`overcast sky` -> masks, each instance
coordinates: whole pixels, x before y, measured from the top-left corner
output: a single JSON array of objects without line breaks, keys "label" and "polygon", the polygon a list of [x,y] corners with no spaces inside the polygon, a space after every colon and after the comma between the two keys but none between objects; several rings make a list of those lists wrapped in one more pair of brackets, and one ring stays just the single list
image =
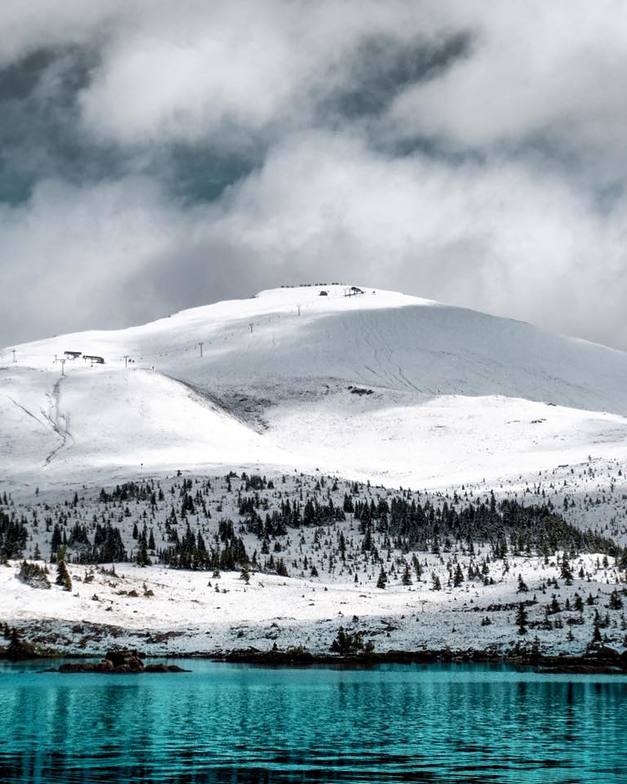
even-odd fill
[{"label": "overcast sky", "polygon": [[0,7],[0,346],[72,330],[139,323],[190,306],[243,296],[284,283],[337,280],[394,289],[534,322],[548,328],[627,349],[627,2],[620,0],[261,0],[2,0]]}]

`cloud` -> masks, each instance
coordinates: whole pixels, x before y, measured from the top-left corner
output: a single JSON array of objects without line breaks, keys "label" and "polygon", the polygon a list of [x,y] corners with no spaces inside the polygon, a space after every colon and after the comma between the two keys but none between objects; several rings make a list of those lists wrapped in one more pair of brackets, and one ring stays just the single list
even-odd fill
[{"label": "cloud", "polygon": [[69,45],[79,45],[101,38],[124,17],[135,4],[135,0],[129,0],[128,4],[121,0],[91,0],[87,3],[82,0],[34,0],[28,3],[21,0],[4,0],[0,5],[0,33],[2,44],[0,48],[0,66],[10,65],[40,49],[65,48]]},{"label": "cloud", "polygon": [[627,6],[618,0],[602,0],[593,4],[569,0],[532,0],[526,3],[488,2],[478,4],[443,3],[440,10],[454,22],[475,31],[475,42],[467,57],[461,58],[426,82],[412,84],[398,96],[386,117],[392,132],[402,138],[425,135],[444,140],[459,149],[519,151],[526,146],[547,147],[551,157],[564,158],[569,166],[583,165],[601,179],[627,175],[627,159],[623,139],[627,115],[627,105],[618,75],[627,69]]},{"label": "cloud", "polygon": [[627,200],[618,200],[611,211],[599,210],[593,199],[550,171],[532,171],[517,161],[469,162],[455,167],[420,153],[392,160],[385,154],[374,153],[362,139],[314,132],[292,140],[270,154],[263,168],[238,188],[215,221],[211,234],[290,283],[310,279],[313,270],[325,279],[356,279],[372,286],[396,288],[504,315],[531,320],[547,327],[627,346],[627,330],[620,316],[627,291],[624,248]]},{"label": "cloud", "polygon": [[[340,4],[326,0],[314,4],[303,0],[247,0],[237,3],[185,3],[185,13],[167,3],[139,5],[137,11],[140,22],[111,37],[104,49],[102,63],[79,97],[84,128],[96,138],[134,146],[166,141],[196,143],[203,138],[225,146],[247,143],[251,138],[272,136],[325,119],[316,115],[317,104],[328,95],[355,88],[355,60],[367,71],[370,64],[363,60],[364,48],[384,66],[395,59],[398,47],[421,43],[441,33],[432,25],[430,13],[421,18],[409,3],[392,0],[387,6],[368,0]],[[380,76],[370,68],[373,82]]]},{"label": "cloud", "polygon": [[12,334],[34,337],[78,328],[120,326],[136,315],[144,315],[142,289],[128,290],[127,283],[140,269],[148,273],[152,261],[172,243],[176,245],[186,230],[184,215],[174,211],[164,201],[157,185],[146,180],[130,178],[120,182],[104,182],[95,186],[79,187],[56,181],[44,181],[37,186],[28,202],[14,207],[6,206],[0,209],[0,288],[3,293],[0,343],[7,344]]},{"label": "cloud", "polygon": [[625,247],[627,160],[623,139],[627,108],[619,76],[627,66],[627,10],[620,0],[530,0],[525,4],[510,0],[345,0],[263,0],[232,2],[148,0],[39,0],[29,3],[8,0],[0,6],[0,300],[0,345],[68,329],[135,323],[180,308],[288,282],[339,278],[403,290],[519,318],[627,348],[622,305],[627,293]]}]

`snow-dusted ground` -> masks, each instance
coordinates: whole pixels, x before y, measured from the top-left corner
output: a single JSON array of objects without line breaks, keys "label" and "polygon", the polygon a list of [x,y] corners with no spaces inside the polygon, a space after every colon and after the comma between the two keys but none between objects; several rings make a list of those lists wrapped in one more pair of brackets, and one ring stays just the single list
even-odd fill
[{"label": "snow-dusted ground", "polygon": [[[23,586],[15,577],[16,565],[0,568],[0,589],[2,593],[2,619],[27,630],[28,637],[73,653],[101,653],[109,644],[138,645],[151,654],[203,652],[210,655],[253,646],[261,651],[302,645],[314,653],[328,653],[339,627],[362,631],[378,652],[390,650],[494,650],[506,654],[518,643],[529,643],[537,637],[543,654],[582,653],[591,639],[594,610],[610,617],[610,626],[603,630],[609,644],[623,650],[626,631],[623,613],[606,609],[617,576],[613,568],[597,567],[597,556],[586,556],[573,564],[593,573],[591,579],[575,579],[573,586],[540,590],[544,581],[560,574],[555,565],[545,567],[539,558],[510,558],[510,571],[493,587],[475,583],[433,592],[429,579],[406,588],[399,581],[383,590],[367,584],[254,574],[247,586],[236,573],[223,573],[218,580],[205,572],[184,572],[153,566],[116,565],[117,578],[83,566],[72,566],[73,592],[69,593],[54,585],[48,592]],[[535,597],[539,603],[528,608],[529,622],[541,622],[554,594],[563,608],[567,597],[573,606],[575,594],[595,597],[595,606],[586,605],[583,614],[564,610],[551,618],[564,626],[555,629],[531,628],[524,638],[518,635],[515,619],[516,603]],[[518,574],[529,584],[530,594],[516,593]],[[432,557],[429,569],[438,567],[443,578],[444,570]],[[93,572],[93,583],[82,582],[87,571]],[[569,625],[569,620],[582,617],[585,623]],[[510,605],[507,609],[493,610],[498,605]],[[481,625],[487,616],[492,624]]]},{"label": "snow-dusted ground", "polygon": [[[134,497],[103,502],[96,488],[81,489],[77,495],[49,488],[32,500],[16,500],[8,507],[27,522],[30,533],[25,555],[49,557],[52,527],[61,520],[68,537],[70,558],[80,557],[80,546],[72,546],[71,530],[78,522],[92,538],[96,522],[112,521],[121,531],[129,557],[134,558],[139,547],[132,528],[146,526],[156,540],[151,559],[168,546],[168,520],[174,519],[180,537],[189,526],[212,546],[221,519],[231,518],[249,553],[259,564],[247,585],[238,571],[194,571],[116,563],[114,577],[109,567],[70,565],[74,589],[69,593],[54,585],[50,590],[33,589],[18,580],[19,562],[0,568],[0,621],[24,628],[29,637],[72,652],[97,652],[109,643],[137,644],[154,654],[196,652],[211,654],[252,646],[261,650],[302,645],[315,653],[327,653],[340,625],[364,632],[377,651],[434,649],[510,651],[517,644],[536,640],[544,653],[582,653],[592,638],[595,612],[603,618],[605,641],[620,650],[624,647],[627,627],[623,610],[608,610],[611,592],[623,592],[625,575],[617,569],[614,557],[586,551],[571,559],[572,585],[561,576],[561,551],[547,557],[510,553],[506,558],[495,557],[490,544],[478,545],[471,554],[467,541],[442,542],[442,552],[405,548],[384,533],[373,533],[377,554],[364,552],[364,533],[352,512],[336,523],[288,528],[284,535],[271,536],[264,554],[262,537],[250,532],[247,512],[240,513],[240,501],[253,498],[262,519],[287,500],[304,505],[307,499],[330,500],[340,509],[345,494],[367,503],[402,497],[441,508],[444,503],[455,509],[490,501],[484,486],[459,488],[456,493],[405,493],[338,480],[331,477],[275,474],[260,488],[249,487],[241,477],[181,475],[144,482],[143,486],[164,493],[156,503]],[[589,502],[597,511],[613,501],[592,491],[577,500],[568,494],[568,486],[549,480],[517,490],[513,485],[501,488],[499,496],[531,505],[549,502],[575,522]],[[519,636],[515,623],[516,606],[528,601],[529,634]],[[183,481],[195,502],[195,511],[184,515],[181,510]],[[267,559],[284,560],[290,576],[286,578],[273,573]],[[389,579],[385,590],[376,586],[382,565]],[[602,467],[589,464],[585,470],[591,483]],[[465,577],[458,587],[451,578],[458,564]],[[404,564],[411,565],[411,585],[403,584]],[[468,570],[486,565],[489,580]],[[582,612],[574,609],[577,595],[586,601]],[[554,596],[561,611],[547,614]],[[413,565],[415,557],[422,568],[419,580]],[[340,535],[346,543],[345,557],[341,558]],[[529,591],[518,592],[520,575]],[[434,589],[434,574],[440,579],[441,589]],[[611,482],[621,481],[616,468]],[[48,565],[54,583],[55,566]]]},{"label": "snow-dusted ground", "polygon": [[[382,486],[427,491],[435,498],[495,495],[532,505],[549,501],[571,522],[627,543],[627,354],[547,332],[525,324],[378,289],[348,297],[344,285],[275,289],[251,298],[192,309],[140,327],[62,336],[0,350],[0,492],[8,491],[31,525],[34,509],[41,524],[31,532],[26,554],[31,557],[36,543],[48,557],[45,502],[56,515],[61,507],[91,526],[97,488],[127,481],[155,479],[167,484],[178,469],[194,480],[223,475],[230,470],[289,476],[288,491],[297,492],[299,471],[314,478],[329,474]],[[515,603],[518,572],[524,575],[539,600],[528,612],[540,617],[553,592],[562,603],[575,592],[598,595],[597,605],[586,605],[583,623],[533,630],[547,650],[581,650],[590,637],[593,612],[602,609],[620,577],[613,567],[596,566],[603,556],[583,553],[574,585],[540,590],[559,568],[555,558],[512,556],[495,585],[471,584],[432,592],[428,580],[403,587],[398,573],[383,592],[375,587],[377,567],[359,565],[357,585],[348,574],[321,566],[319,578],[310,579],[302,568],[290,568],[290,578],[258,573],[246,587],[235,573],[221,575],[218,594],[210,575],[117,564],[117,580],[95,570],[93,584],[81,582],[87,567],[72,565],[75,593],[34,590],[15,580],[16,566],[0,567],[0,621],[43,624],[56,635],[65,629],[69,648],[91,647],[78,629],[83,621],[136,631],[148,648],[152,633],[174,633],[153,646],[205,651],[236,647],[300,644],[325,651],[341,622],[372,633],[377,648],[510,646],[516,641],[512,610],[491,611],[491,625],[480,626],[486,605]],[[463,564],[467,554],[453,551],[443,557],[418,552],[427,576],[444,568],[453,555]],[[605,632],[616,647],[625,643],[621,615],[614,613]],[[59,361],[68,350],[103,356],[105,365],[76,360]],[[120,521],[128,548],[133,509]],[[304,552],[315,552],[311,529],[290,536],[305,536]],[[303,557],[292,541],[285,552],[286,562]],[[153,522],[158,540],[165,513],[162,509]],[[324,533],[331,541],[350,520]],[[81,498],[78,509],[67,505],[76,490]],[[225,499],[214,500],[237,521]],[[135,589],[137,599],[118,593]],[[143,582],[155,595],[144,596]]]}]

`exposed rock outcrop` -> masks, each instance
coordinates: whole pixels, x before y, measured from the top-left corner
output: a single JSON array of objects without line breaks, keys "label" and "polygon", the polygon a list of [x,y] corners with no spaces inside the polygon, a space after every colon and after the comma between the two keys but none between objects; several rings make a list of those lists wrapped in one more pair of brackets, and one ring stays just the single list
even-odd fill
[{"label": "exposed rock outcrop", "polygon": [[115,674],[187,672],[177,665],[161,663],[151,664],[144,664],[145,655],[137,650],[123,649],[113,649],[108,651],[100,662],[77,662],[65,663],[59,667],[59,672],[69,673],[78,672],[93,672]]}]

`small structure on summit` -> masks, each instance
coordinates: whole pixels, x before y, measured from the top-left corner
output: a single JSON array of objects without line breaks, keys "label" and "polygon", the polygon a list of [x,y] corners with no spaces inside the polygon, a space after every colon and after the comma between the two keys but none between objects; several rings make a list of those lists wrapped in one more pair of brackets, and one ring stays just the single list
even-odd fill
[{"label": "small structure on summit", "polygon": [[93,365],[94,364],[105,364],[104,358],[100,356],[94,355],[83,355],[84,360],[87,361],[91,361]]},{"label": "small structure on summit", "polygon": [[345,290],[345,296],[351,297],[350,296],[360,295],[366,293],[362,289],[356,286],[352,286]]},{"label": "small structure on summit", "polygon": [[66,350],[65,352],[64,350],[64,356],[68,358],[73,360],[81,357],[83,352],[77,351]]}]

